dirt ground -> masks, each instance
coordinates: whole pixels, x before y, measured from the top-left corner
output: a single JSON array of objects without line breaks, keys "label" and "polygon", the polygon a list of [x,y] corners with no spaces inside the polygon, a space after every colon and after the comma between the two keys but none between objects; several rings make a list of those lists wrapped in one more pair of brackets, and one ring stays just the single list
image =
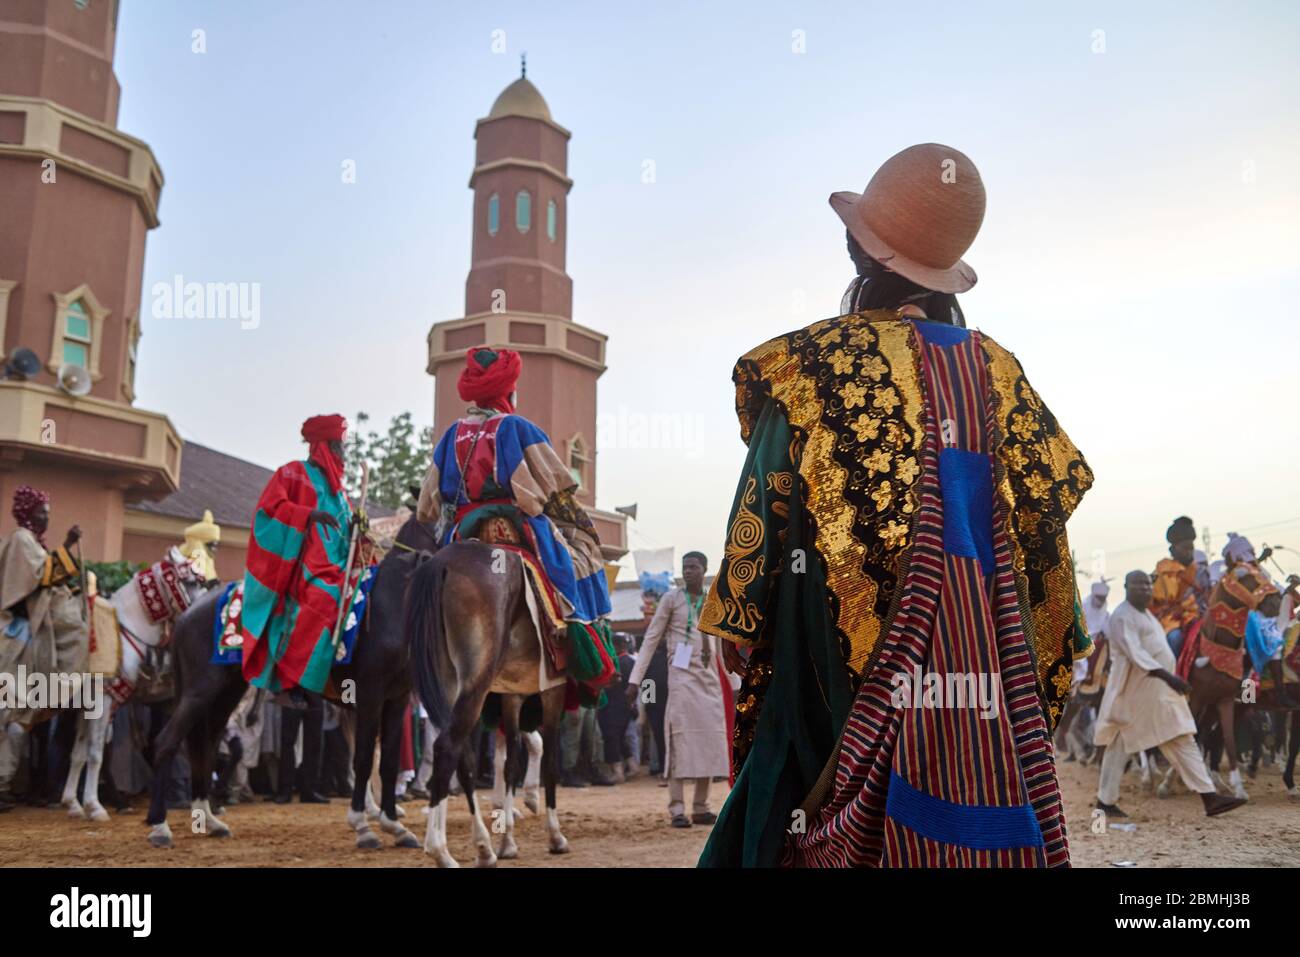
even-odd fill
[{"label": "dirt ground", "polygon": [[[147,845],[143,801],[105,825],[68,819],[62,810],[19,808],[0,816],[0,863],[9,866],[48,867],[124,866],[359,867],[429,867],[423,851],[395,849],[387,839],[381,851],[358,851],[344,822],[345,802],[336,798],[329,806],[244,804],[229,808],[225,818],[235,833],[230,840],[191,835],[186,811],[170,813],[176,847],[161,852]],[[1066,762],[1060,766],[1074,866],[1105,867],[1130,860],[1140,867],[1220,866],[1300,867],[1300,803],[1288,800],[1277,766],[1263,767],[1254,781],[1246,780],[1252,803],[1217,819],[1205,819],[1199,800],[1180,787],[1164,801],[1142,790],[1135,771],[1127,775],[1120,801],[1136,831],[1093,834],[1089,824],[1099,769]],[[520,858],[501,867],[693,867],[707,838],[708,828],[671,829],[666,813],[667,791],[656,779],[642,777],[614,788],[560,789],[558,812],[572,851],[567,855],[548,854],[543,819],[530,814],[516,827]],[[474,861],[468,812],[462,799],[455,799],[449,818],[449,848],[464,866]],[[425,826],[420,802],[406,803],[406,823],[422,840]],[[713,785],[715,811],[725,795],[725,785]]]}]

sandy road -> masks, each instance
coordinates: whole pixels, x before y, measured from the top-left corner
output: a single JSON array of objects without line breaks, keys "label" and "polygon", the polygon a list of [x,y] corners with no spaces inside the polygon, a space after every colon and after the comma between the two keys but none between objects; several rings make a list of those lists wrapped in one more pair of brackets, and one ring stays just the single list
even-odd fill
[{"label": "sandy road", "polygon": [[[147,846],[142,800],[134,812],[115,816],[107,825],[71,820],[60,810],[19,808],[0,816],[0,862],[9,866],[62,867],[106,866],[375,867],[424,867],[430,864],[421,850],[398,850],[389,843],[380,851],[358,851],[343,819],[346,803],[337,799],[327,806],[260,803],[232,806],[225,817],[236,835],[227,841],[189,834],[186,812],[171,812],[176,847],[162,852]],[[1060,766],[1074,866],[1112,866],[1115,862],[1132,861],[1139,867],[1227,866],[1300,867],[1300,803],[1288,800],[1277,767],[1261,768],[1258,779],[1246,782],[1253,798],[1248,806],[1217,819],[1205,819],[1198,799],[1180,789],[1166,801],[1140,790],[1135,773],[1127,776],[1120,802],[1138,829],[1094,834],[1088,824],[1099,770],[1068,763]],[[548,854],[543,820],[531,814],[517,826],[520,859],[500,866],[539,867],[690,867],[695,863],[708,835],[705,826],[679,831],[668,826],[666,789],[656,780],[643,777],[615,788],[560,789],[558,810],[573,852],[567,855]],[[450,850],[463,865],[474,861],[468,812],[462,799],[455,799],[449,818]],[[424,821],[419,802],[407,802],[407,825],[423,838]],[[720,805],[726,786],[714,786],[715,809]]]}]

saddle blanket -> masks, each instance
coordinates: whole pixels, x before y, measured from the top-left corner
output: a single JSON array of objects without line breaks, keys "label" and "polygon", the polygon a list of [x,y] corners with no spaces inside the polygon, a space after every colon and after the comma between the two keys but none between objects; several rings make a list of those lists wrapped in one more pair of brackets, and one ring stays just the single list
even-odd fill
[{"label": "saddle blanket", "polygon": [[99,596],[89,598],[91,608],[89,636],[89,655],[86,668],[87,673],[109,676],[116,676],[119,669],[121,658],[119,629],[115,610],[109,601]]},{"label": "saddle blanket", "polygon": [[[243,607],[243,578],[225,585],[219,601],[213,628],[214,651],[210,663],[222,665],[242,665],[242,635],[240,629],[240,618]],[[362,575],[352,607],[344,626],[343,636],[335,655],[335,664],[349,664],[361,623],[364,617],[369,596],[376,578],[377,564],[369,564]]]}]

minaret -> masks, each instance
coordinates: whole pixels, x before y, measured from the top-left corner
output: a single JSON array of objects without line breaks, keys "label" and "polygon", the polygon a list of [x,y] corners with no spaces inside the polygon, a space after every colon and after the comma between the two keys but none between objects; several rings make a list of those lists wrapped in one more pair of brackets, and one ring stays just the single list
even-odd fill
[{"label": "minaret", "polygon": [[[471,265],[466,282],[465,317],[434,324],[430,331],[427,371],[435,377],[435,435],[440,435],[465,409],[455,387],[469,346],[488,345],[512,348],[523,354],[518,411],[544,429],[579,483],[578,498],[590,510],[595,503],[596,381],[603,372],[606,335],[572,321],[572,281],[566,271],[567,196],[574,182],[566,175],[569,131],[555,122],[542,95],[524,72],[498,96],[487,115],[475,124],[476,160],[469,184],[474,193]],[[592,514],[607,550],[622,554],[625,528],[622,515]]]}]

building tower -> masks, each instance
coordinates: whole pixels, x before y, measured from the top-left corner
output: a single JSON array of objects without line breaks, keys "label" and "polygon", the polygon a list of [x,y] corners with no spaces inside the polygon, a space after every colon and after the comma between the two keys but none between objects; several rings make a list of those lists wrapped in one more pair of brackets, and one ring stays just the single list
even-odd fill
[{"label": "building tower", "polygon": [[[0,283],[0,365],[11,365],[0,393],[0,533],[13,527],[8,507],[15,485],[29,482],[52,493],[56,539],[73,521],[82,525],[86,555],[111,560],[121,555],[125,505],[170,494],[178,487],[182,442],[166,416],[133,408],[145,237],[158,223],[157,209],[164,178],[148,145],[116,129],[120,88],[113,70],[118,0],[0,0]],[[14,375],[13,353],[21,347],[35,352],[40,366],[24,379]],[[57,377],[62,366],[79,366],[89,374],[77,382]]]},{"label": "building tower", "polygon": [[572,281],[566,272],[567,196],[574,182],[567,175],[567,148],[571,133],[553,120],[548,105],[532,82],[522,75],[500,94],[486,117],[476,121],[476,163],[468,185],[474,191],[471,266],[466,282],[465,317],[433,324],[428,337],[428,373],[435,376],[435,436],[441,435],[465,409],[455,387],[469,347],[484,345],[513,348],[523,354],[524,363],[519,385],[519,412],[543,428],[578,483],[577,497],[592,515],[609,559],[625,553],[625,517],[595,510],[596,381],[604,371],[606,335],[572,321]]}]

